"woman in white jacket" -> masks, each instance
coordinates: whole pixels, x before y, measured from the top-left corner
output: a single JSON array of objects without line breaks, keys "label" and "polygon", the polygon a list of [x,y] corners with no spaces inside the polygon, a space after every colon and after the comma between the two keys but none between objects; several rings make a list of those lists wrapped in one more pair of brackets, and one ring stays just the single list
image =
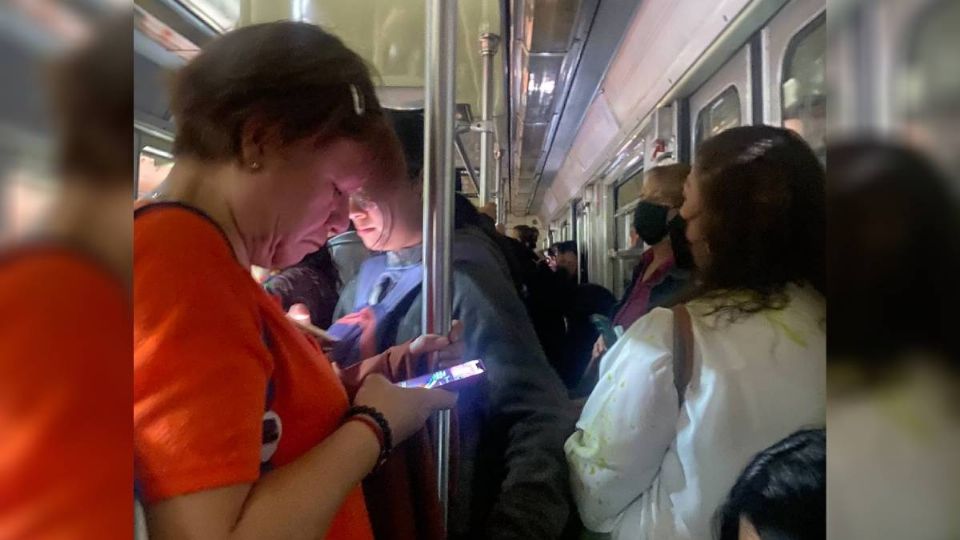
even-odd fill
[{"label": "woman in white jacket", "polygon": [[[565,443],[573,491],[585,527],[622,539],[711,538],[711,517],[753,455],[802,427],[823,426],[825,419],[825,302],[823,297],[825,224],[824,169],[804,141],[788,130],[766,126],[747,126],[726,131],[703,143],[685,187],[685,203],[681,210],[698,269],[695,288],[675,310],[656,308],[632,325],[601,361],[599,382],[586,403],[575,432]],[[678,331],[682,336],[684,314],[689,314],[688,337],[674,345],[674,314],[679,312]]]}]

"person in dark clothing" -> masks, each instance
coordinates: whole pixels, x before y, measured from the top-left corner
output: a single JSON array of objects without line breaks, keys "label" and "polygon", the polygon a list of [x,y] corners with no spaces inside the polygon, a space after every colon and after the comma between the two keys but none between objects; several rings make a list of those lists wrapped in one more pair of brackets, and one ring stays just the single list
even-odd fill
[{"label": "person in dark clothing", "polygon": [[[452,317],[463,324],[464,360],[482,359],[487,370],[484,382],[461,389],[456,414],[458,425],[452,474],[456,484],[450,500],[449,539],[558,538],[570,515],[568,476],[561,445],[573,429],[573,413],[560,380],[550,368],[516,288],[514,272],[497,239],[489,234],[481,219],[472,224],[470,202],[458,198],[457,226],[451,247]],[[356,279],[344,288],[336,314],[341,317],[329,330],[339,340],[330,355],[345,370],[365,355],[365,349],[381,350],[406,340],[412,331],[419,336],[422,308],[422,209],[419,162],[423,153],[406,148],[409,179],[380,179],[351,198],[350,216],[368,249],[384,252],[365,261]],[[395,127],[405,143],[422,138],[423,118],[417,113],[394,114]],[[379,538],[377,512],[370,512]]]},{"label": "person in dark clothing", "polygon": [[564,355],[564,339],[566,327],[555,274],[527,245],[514,238],[501,236],[505,246],[505,251],[510,252],[519,269],[521,278],[521,297],[526,307],[539,341],[551,365],[556,367],[562,364]]},{"label": "person in dark clothing", "polygon": [[590,319],[592,315],[610,316],[617,301],[610,291],[599,285],[587,283],[582,284],[578,283],[578,263],[579,259],[576,242],[564,241],[554,245],[556,265],[552,280],[552,308],[559,310],[564,319],[565,329],[561,344],[562,354],[555,367],[569,390],[575,388],[591,358],[592,346],[598,338],[599,332]]},{"label": "person in dark clothing", "polygon": [[305,256],[299,263],[283,270],[266,281],[264,286],[268,292],[278,297],[285,311],[295,304],[304,304],[309,311],[312,324],[321,328],[327,328],[332,322],[333,313],[338,301],[341,282],[337,266],[331,256],[330,249],[325,245],[318,250]]},{"label": "person in dark clothing", "polygon": [[539,236],[539,231],[534,227],[522,224],[513,227],[515,237],[522,245],[532,252],[535,252]]}]

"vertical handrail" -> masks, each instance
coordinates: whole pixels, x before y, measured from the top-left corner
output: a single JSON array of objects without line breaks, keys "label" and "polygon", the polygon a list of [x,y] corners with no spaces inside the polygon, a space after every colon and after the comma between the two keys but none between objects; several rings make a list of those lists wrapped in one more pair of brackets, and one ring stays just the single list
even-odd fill
[{"label": "vertical handrail", "polygon": [[502,178],[501,168],[502,164],[502,150],[499,146],[499,141],[495,141],[497,146],[494,151],[494,178],[497,187],[495,200],[497,205],[496,218],[496,223],[501,224],[505,224],[504,214],[502,213],[505,206],[504,182]]},{"label": "vertical handrail", "polygon": [[480,206],[487,205],[491,175],[493,168],[492,158],[494,137],[492,120],[493,104],[493,63],[498,47],[500,38],[497,34],[483,33],[480,37],[480,49],[482,64],[481,113],[482,127],[480,134],[480,173],[479,202]]},{"label": "vertical handrail", "polygon": [[[453,146],[455,131],[455,61],[457,0],[427,0],[426,5],[425,129],[423,205],[423,259],[424,283],[422,327],[426,333],[447,335],[451,324],[451,285],[450,258],[454,203],[453,182],[454,167]],[[437,461],[438,495],[442,506],[444,527],[448,528],[449,500],[450,411],[441,411],[437,416]]]}]

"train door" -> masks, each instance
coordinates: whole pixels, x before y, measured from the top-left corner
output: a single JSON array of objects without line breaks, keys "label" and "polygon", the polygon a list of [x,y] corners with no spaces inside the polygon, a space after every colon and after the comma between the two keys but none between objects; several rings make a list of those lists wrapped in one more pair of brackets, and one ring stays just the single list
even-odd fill
[{"label": "train door", "polygon": [[690,97],[692,154],[695,158],[696,148],[703,140],[730,128],[749,124],[753,121],[751,104],[752,100],[749,44],[745,44],[712,76],[695,92]]},{"label": "train door", "polygon": [[784,126],[802,135],[821,158],[825,158],[826,112],[827,100],[826,71],[826,19],[824,3],[794,1],[787,4],[768,24],[762,31],[762,40],[766,49],[764,70],[766,75],[764,116],[767,124]]}]

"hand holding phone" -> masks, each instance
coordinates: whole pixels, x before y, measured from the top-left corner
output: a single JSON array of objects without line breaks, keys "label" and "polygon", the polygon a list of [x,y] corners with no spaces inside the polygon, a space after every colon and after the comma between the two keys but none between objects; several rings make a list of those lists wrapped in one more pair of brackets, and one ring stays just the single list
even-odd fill
[{"label": "hand holding phone", "polygon": [[398,386],[406,388],[435,388],[448,387],[461,381],[482,375],[485,371],[482,361],[477,359],[426,375],[397,383]]}]

